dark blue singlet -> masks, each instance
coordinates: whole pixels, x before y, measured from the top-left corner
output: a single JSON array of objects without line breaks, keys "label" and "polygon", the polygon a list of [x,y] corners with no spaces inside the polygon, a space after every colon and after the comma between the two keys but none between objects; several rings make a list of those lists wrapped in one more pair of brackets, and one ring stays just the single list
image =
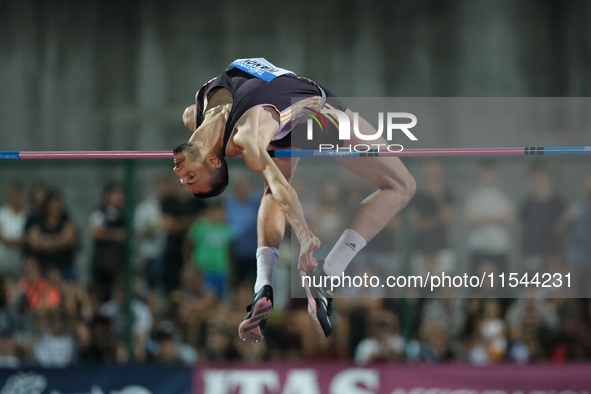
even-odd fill
[{"label": "dark blue singlet", "polygon": [[[298,98],[306,99],[311,98],[317,98],[309,101],[318,105],[314,110],[318,111],[327,104],[319,99],[325,94],[326,101],[334,108],[345,111],[346,107],[330,92],[311,80],[293,75],[283,75],[275,78],[269,82],[254,76],[237,68],[232,68],[207,82],[198,92],[196,96],[196,127],[200,126],[203,121],[204,103],[205,98],[209,92],[216,88],[225,88],[233,95],[233,102],[230,114],[224,130],[223,147],[224,155],[226,151],[226,147],[238,121],[252,108],[266,105],[273,106],[284,118],[288,119],[291,108]],[[313,141],[305,138],[305,128],[300,127],[294,128],[298,122],[287,121],[282,123],[276,137],[270,144],[277,148],[286,148],[291,147],[303,149],[318,149],[318,143],[327,143],[338,144],[338,123],[328,121],[331,117],[324,115],[327,119],[328,129],[321,132],[315,132]]]}]

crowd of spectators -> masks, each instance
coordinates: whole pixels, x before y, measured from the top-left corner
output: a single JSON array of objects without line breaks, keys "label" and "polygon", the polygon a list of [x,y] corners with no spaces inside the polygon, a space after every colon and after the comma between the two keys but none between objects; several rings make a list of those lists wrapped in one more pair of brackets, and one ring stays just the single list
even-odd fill
[{"label": "crowd of spectators", "polygon": [[[67,197],[40,180],[30,187],[28,202],[23,188],[16,183],[7,188],[5,202],[0,209],[0,368],[33,365],[52,367],[97,363],[153,362],[191,365],[197,362],[318,359],[348,359],[362,365],[375,362],[468,362],[472,364],[591,361],[591,303],[586,298],[554,298],[533,293],[517,298],[458,298],[444,293],[438,298],[386,298],[377,293],[365,297],[339,298],[333,305],[333,335],[328,339],[318,336],[308,321],[305,299],[289,297],[289,278],[276,278],[277,299],[263,343],[251,344],[240,341],[236,330],[251,300],[256,272],[256,219],[260,197],[248,177],[240,177],[227,197],[210,201],[195,200],[170,178],[157,178],[149,194],[134,206],[133,224],[125,213],[128,202],[121,184],[108,183],[95,211],[88,214],[88,223],[75,223],[68,212]],[[508,268],[515,248],[522,272],[569,271],[586,287],[591,259],[591,175],[584,179],[582,196],[571,202],[553,190],[548,168],[536,163],[529,171],[530,190],[520,205],[498,186],[496,163],[487,161],[480,166],[480,184],[462,200],[446,184],[443,163],[433,160],[425,162],[423,181],[406,212],[408,226],[404,226],[399,214],[367,247],[350,269],[389,274],[403,271],[399,245],[405,228],[412,234],[412,272],[455,272],[460,260],[449,234],[452,222],[462,216],[466,230],[467,269],[477,273],[485,269],[500,272]],[[354,209],[372,190],[372,186],[356,178],[339,179],[335,174],[325,177],[315,195],[309,194],[305,182],[294,181],[307,216],[324,246],[317,253],[321,258],[339,236]],[[89,281],[81,281],[76,260],[83,234],[89,234],[92,250]],[[135,258],[132,281],[124,275],[131,228],[134,236]],[[288,229],[278,264],[295,274],[289,251],[290,234]]]}]

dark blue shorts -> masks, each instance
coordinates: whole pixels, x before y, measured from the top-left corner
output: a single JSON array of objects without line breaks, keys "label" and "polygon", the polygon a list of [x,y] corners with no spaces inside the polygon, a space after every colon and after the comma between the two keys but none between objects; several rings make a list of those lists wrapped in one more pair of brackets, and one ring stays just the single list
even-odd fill
[{"label": "dark blue shorts", "polygon": [[[300,120],[296,125],[292,127],[290,132],[280,139],[270,142],[272,146],[279,148],[293,148],[318,150],[320,144],[331,144],[336,145],[340,143],[337,117],[333,114],[324,114],[320,117],[312,112],[305,110],[306,106],[295,109],[301,101],[297,99],[302,96],[302,102],[307,98],[319,96],[320,88],[324,90],[326,97],[326,101],[322,109],[336,109],[344,112],[348,109],[337,97],[328,90],[316,83],[304,77],[285,76],[274,79],[269,85],[281,90],[281,94],[285,102],[278,108],[282,115],[282,119]],[[308,140],[308,119],[312,119],[313,133],[313,138]],[[320,122],[320,126],[311,116],[313,113]],[[288,113],[290,108],[294,109],[291,114]],[[317,107],[315,112],[319,112]]]}]

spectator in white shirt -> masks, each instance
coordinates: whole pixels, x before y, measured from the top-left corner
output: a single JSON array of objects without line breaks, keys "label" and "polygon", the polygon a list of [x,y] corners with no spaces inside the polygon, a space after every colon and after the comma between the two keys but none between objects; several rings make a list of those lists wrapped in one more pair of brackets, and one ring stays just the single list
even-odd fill
[{"label": "spectator in white shirt", "polygon": [[17,278],[21,275],[21,249],[23,245],[24,237],[24,230],[27,214],[21,186],[17,184],[14,184],[8,188],[7,199],[7,203],[0,208],[0,273],[4,274],[8,273]]},{"label": "spectator in white shirt", "polygon": [[512,240],[510,229],[515,217],[515,205],[497,185],[497,166],[495,162],[488,160],[481,163],[480,178],[480,186],[469,194],[466,205],[465,216],[469,229],[467,240],[468,247],[471,253],[472,271],[477,272],[479,263],[485,260],[494,261],[500,270],[505,269],[507,262],[507,258],[511,248]]},{"label": "spectator in white shirt", "polygon": [[166,233],[163,222],[162,205],[163,201],[170,194],[170,183],[167,177],[161,177],[156,180],[153,193],[138,203],[135,209],[134,218],[134,226],[136,235],[138,239],[138,250],[139,264],[141,269],[146,271],[148,283],[152,288],[162,273],[163,256],[164,248],[166,244]]},{"label": "spectator in white shirt", "polygon": [[362,340],[358,345],[355,351],[355,363],[365,365],[371,362],[389,362],[401,360],[404,356],[405,346],[404,338],[399,333],[399,322],[397,317],[393,312],[386,310],[380,310],[373,313],[368,320],[368,326],[371,336]]},{"label": "spectator in white shirt", "polygon": [[67,327],[66,317],[63,312],[56,310],[49,310],[47,313],[47,329],[37,341],[34,348],[34,355],[37,362],[43,367],[57,367],[62,368],[71,364],[76,353],[76,346],[73,336],[67,332]]},{"label": "spectator in white shirt", "polygon": [[[111,320],[114,333],[118,338],[123,339],[125,330],[126,320],[125,312],[126,304],[125,294],[121,286],[115,286],[112,291],[113,297],[108,301],[100,306],[100,313]],[[135,336],[141,340],[145,340],[152,328],[153,320],[152,312],[144,302],[135,296],[130,303],[131,312],[133,316],[133,331]]]}]

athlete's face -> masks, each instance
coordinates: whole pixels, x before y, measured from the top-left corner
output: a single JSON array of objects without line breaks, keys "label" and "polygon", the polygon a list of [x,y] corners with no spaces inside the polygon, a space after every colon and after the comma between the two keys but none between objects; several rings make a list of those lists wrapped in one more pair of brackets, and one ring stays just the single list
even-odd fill
[{"label": "athlete's face", "polygon": [[179,177],[182,186],[192,194],[205,193],[211,191],[210,180],[210,172],[204,161],[193,161],[185,152],[181,152],[174,155],[174,166],[173,170]]}]

